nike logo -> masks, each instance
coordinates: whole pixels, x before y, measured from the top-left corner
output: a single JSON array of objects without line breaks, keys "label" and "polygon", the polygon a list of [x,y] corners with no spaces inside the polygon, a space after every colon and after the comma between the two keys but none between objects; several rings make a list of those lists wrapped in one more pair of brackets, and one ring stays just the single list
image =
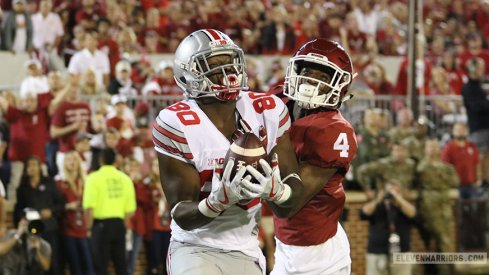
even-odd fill
[{"label": "nike logo", "polygon": [[273,198],[277,193],[278,192],[273,193],[275,181],[274,183],[275,179],[275,178],[276,177],[272,176],[272,184],[271,189],[269,195],[270,198]]},{"label": "nike logo", "polygon": [[226,188],[227,187],[223,186],[224,192],[224,200],[219,200],[219,202],[225,205],[227,205],[229,203],[229,199],[227,195]]}]

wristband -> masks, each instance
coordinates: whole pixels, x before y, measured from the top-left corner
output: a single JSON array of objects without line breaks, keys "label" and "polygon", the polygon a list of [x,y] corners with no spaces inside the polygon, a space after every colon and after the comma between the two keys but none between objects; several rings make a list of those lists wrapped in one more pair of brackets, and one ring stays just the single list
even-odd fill
[{"label": "wristband", "polygon": [[284,190],[281,196],[276,201],[275,199],[275,204],[279,205],[284,203],[285,202],[291,197],[292,191],[289,185],[288,184],[284,184]]},{"label": "wristband", "polygon": [[199,202],[198,207],[199,211],[205,216],[210,218],[214,218],[220,215],[221,213],[213,209],[209,204],[207,199],[204,199]]},{"label": "wristband", "polygon": [[173,216],[176,209],[181,203],[186,202],[193,202],[190,200],[183,200],[185,201],[181,201],[176,204],[172,209],[170,213],[171,218],[173,219]]}]

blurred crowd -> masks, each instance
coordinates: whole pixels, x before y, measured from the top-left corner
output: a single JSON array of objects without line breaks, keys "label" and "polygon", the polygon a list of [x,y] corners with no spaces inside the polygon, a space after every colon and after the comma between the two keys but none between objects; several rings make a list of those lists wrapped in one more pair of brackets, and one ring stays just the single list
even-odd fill
[{"label": "blurred crowd", "polygon": [[[145,244],[150,270],[161,271],[163,267],[162,256],[150,253],[159,250],[151,240],[169,239],[168,211],[160,185],[156,160],[150,133],[152,109],[159,109],[179,99],[181,93],[173,78],[172,62],[161,62],[154,68],[147,56],[159,53],[173,53],[179,42],[192,31],[203,28],[216,28],[227,34],[243,49],[245,54],[291,56],[300,44],[319,36],[339,41],[350,53],[359,76],[355,82],[355,89],[374,95],[405,95],[407,90],[407,0],[326,1],[258,0],[229,1],[225,0],[193,1],[149,0],[134,1],[98,0],[63,1],[59,0],[14,0],[1,2],[1,48],[14,54],[29,53],[30,59],[24,65],[27,72],[18,92],[2,91],[0,95],[0,108],[3,114],[0,124],[0,178],[5,186],[8,201],[15,205],[15,222],[19,222],[26,207],[36,208],[47,224],[43,237],[51,246],[52,266],[60,265],[65,260],[62,256],[61,238],[88,238],[88,231],[83,229],[81,199],[84,180],[87,174],[99,168],[98,156],[103,148],[113,148],[117,154],[115,166],[129,175],[136,187],[137,212],[129,225],[133,234],[126,247],[130,250]],[[362,127],[358,129],[359,153],[348,183],[350,187],[361,186],[365,191],[386,190],[384,184],[401,184],[406,190],[425,186],[424,193],[461,186],[460,191],[464,198],[474,198],[477,192],[472,187],[482,183],[477,147],[467,141],[468,131],[463,124],[456,124],[453,130],[454,144],[441,149],[437,141],[426,142],[429,123],[425,120],[414,121],[411,111],[393,102],[391,108],[395,113],[377,109],[366,110]],[[423,8],[423,32],[418,42],[420,57],[415,66],[426,77],[417,87],[420,92],[430,95],[460,95],[469,73],[467,63],[475,58],[489,64],[489,0],[425,0]],[[248,61],[249,88],[260,93],[280,88],[285,74],[283,63],[277,58],[264,80],[259,77],[258,62]],[[440,160],[443,149],[443,160],[452,164],[458,174],[438,186],[425,185],[413,186],[415,175],[421,175]],[[386,77],[386,68],[376,59],[380,55],[402,57],[397,82],[392,84]],[[433,103],[434,111],[442,115],[454,112],[457,108],[453,103],[442,101]],[[470,146],[473,158],[462,159],[456,154],[447,152]],[[404,172],[388,175],[378,165],[401,165]],[[436,224],[426,230],[433,236],[447,236],[439,232]],[[145,100],[158,95],[171,95],[176,99]],[[444,240],[436,240],[441,250],[449,251]],[[368,193],[370,198],[382,198],[386,194]],[[394,116],[397,120],[396,127],[388,132]],[[45,196],[41,201],[32,199],[40,192]],[[0,212],[0,236],[5,232]],[[485,75],[489,77],[489,65],[485,66]],[[265,242],[273,242],[273,238],[265,237]],[[426,201],[421,206],[430,208]],[[129,270],[134,270],[134,260]]]}]

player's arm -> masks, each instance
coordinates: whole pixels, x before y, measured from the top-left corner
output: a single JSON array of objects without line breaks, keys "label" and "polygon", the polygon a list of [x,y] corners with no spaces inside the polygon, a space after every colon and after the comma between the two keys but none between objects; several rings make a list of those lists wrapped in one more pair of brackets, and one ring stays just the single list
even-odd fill
[{"label": "player's arm", "polygon": [[200,179],[198,171],[192,165],[158,152],[158,157],[161,183],[169,205],[172,210],[172,217],[177,224],[184,230],[192,230],[203,226],[212,221],[213,219],[202,214],[199,210],[198,206],[199,202],[200,184]]},{"label": "player's arm", "polygon": [[280,139],[277,144],[272,150],[270,155],[278,154],[277,155],[279,159],[280,177],[284,180],[283,184],[286,184],[290,190],[290,195],[284,202],[275,201],[271,201],[270,207],[275,214],[280,217],[288,217],[292,215],[294,210],[301,202],[305,192],[305,187],[300,177],[287,177],[290,175],[299,174],[299,166],[291,143],[289,134],[285,133]]}]

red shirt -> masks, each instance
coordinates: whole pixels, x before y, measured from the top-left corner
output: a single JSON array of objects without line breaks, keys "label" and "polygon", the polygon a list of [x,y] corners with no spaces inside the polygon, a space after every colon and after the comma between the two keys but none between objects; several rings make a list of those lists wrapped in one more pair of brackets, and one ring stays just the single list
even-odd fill
[{"label": "red shirt", "polygon": [[109,59],[111,76],[115,76],[115,67],[120,58],[119,46],[118,43],[113,40],[109,37],[110,38],[99,38],[98,43],[98,48],[102,51],[106,53]]},{"label": "red shirt", "polygon": [[479,163],[479,153],[477,148],[475,144],[471,142],[467,141],[465,146],[460,146],[452,139],[445,147],[442,154],[442,160],[448,163],[453,165],[459,176],[461,185],[467,185],[474,184],[477,180],[477,166]]},{"label": "red shirt", "polygon": [[[460,63],[461,64],[463,69],[467,72],[467,63],[470,59],[475,58],[480,58],[484,60],[485,64],[488,64],[489,64],[489,50],[485,49],[481,49],[481,51],[478,55],[474,55],[469,52],[468,50],[459,55],[459,59]],[[488,75],[489,75],[489,66],[487,65],[486,65],[485,69],[485,74]]]},{"label": "red shirt", "polygon": [[91,128],[91,124],[90,120],[91,114],[90,108],[88,104],[84,102],[76,102],[76,103],[65,101],[58,107],[53,115],[52,120],[52,125],[59,127],[65,127],[77,121],[86,121],[88,129],[80,129],[77,131],[73,131],[65,135],[58,138],[59,144],[59,152],[66,152],[74,150],[75,139],[78,132],[82,132],[84,131],[88,132]]},{"label": "red shirt", "polygon": [[134,182],[137,206],[135,213],[131,220],[132,228],[138,235],[142,236],[146,239],[150,239],[152,230],[153,230],[154,216],[155,204],[154,206],[153,199],[152,190],[151,186],[140,181],[141,182]]},{"label": "red shirt", "polygon": [[299,119],[294,122],[291,129],[290,136],[299,162],[303,162],[323,168],[336,168],[337,172],[327,181],[322,189],[295,215],[291,218],[281,219],[274,216],[275,231],[278,239],[286,244],[300,246],[318,245],[325,242],[336,234],[338,222],[343,210],[345,199],[345,193],[343,189],[342,182],[356,153],[357,145],[355,134],[351,124],[344,119],[338,110],[325,112],[315,113]]},{"label": "red shirt", "polygon": [[107,120],[106,123],[107,128],[113,128],[119,130],[120,130],[125,120],[115,116]]},{"label": "red shirt", "polygon": [[[62,226],[63,234],[70,237],[81,238],[86,238],[88,231],[85,222],[84,210],[80,209],[76,211],[70,210],[66,210],[61,220]],[[78,195],[73,191],[68,182],[64,181],[58,181],[56,182],[58,189],[63,195],[64,198],[67,203],[78,201],[81,206],[82,200],[82,192]]]},{"label": "red shirt", "polygon": [[48,108],[53,96],[49,93],[46,93],[37,95],[38,101],[38,109],[33,113],[28,113],[20,110],[10,105],[4,116],[10,127],[10,140],[8,152],[8,156],[11,161],[26,161],[29,157],[34,156],[40,157],[41,161],[45,162],[45,146],[49,139],[49,119]]}]

